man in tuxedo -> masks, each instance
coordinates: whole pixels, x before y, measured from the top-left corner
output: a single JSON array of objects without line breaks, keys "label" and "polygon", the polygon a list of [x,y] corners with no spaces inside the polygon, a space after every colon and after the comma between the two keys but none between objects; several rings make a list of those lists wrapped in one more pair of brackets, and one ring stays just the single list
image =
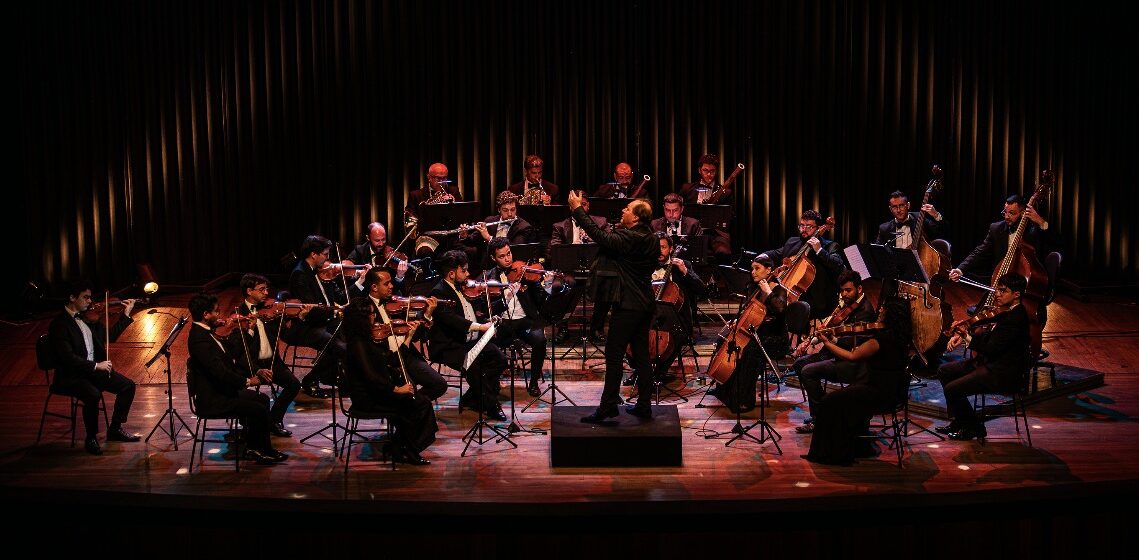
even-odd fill
[{"label": "man in tuxedo", "polygon": [[225,340],[214,333],[214,325],[222,316],[219,310],[217,296],[201,293],[193,296],[188,305],[193,322],[188,337],[189,358],[187,375],[195,393],[196,408],[201,414],[237,416],[245,430],[247,457],[259,464],[275,464],[287,459],[289,455],[275,450],[271,444],[269,434],[269,397],[250,388],[272,381],[272,370],[259,369],[251,373],[244,368],[238,367],[227,352]]},{"label": "man in tuxedo", "polygon": [[[465,243],[464,251],[468,256],[468,261],[478,264],[479,271],[484,267],[480,266],[492,256],[487,248],[487,243],[494,239],[504,239],[510,244],[521,244],[537,242],[537,233],[534,227],[524,219],[518,216],[517,205],[519,197],[510,191],[502,191],[496,198],[497,215],[487,216],[484,221],[477,224],[473,233],[468,233]],[[485,224],[513,219],[510,224],[497,224],[489,226]]]},{"label": "man in tuxedo", "polygon": [[[678,193],[681,199],[689,204],[707,204],[706,199],[719,188],[725,189],[715,202],[717,204],[731,204],[732,188],[720,185],[716,177],[719,171],[720,163],[719,157],[713,154],[705,154],[698,161],[697,171],[699,176],[697,182],[683,184]],[[717,255],[723,262],[727,262],[732,252],[730,233],[721,227],[717,227],[713,231],[709,244],[712,254]]]},{"label": "man in tuxedo", "polygon": [[[442,396],[447,390],[446,380],[428,364],[421,353],[402,336],[392,335],[384,346],[389,352],[399,351],[404,366],[410,380],[419,387],[418,393],[433,401]],[[368,299],[375,308],[377,321],[390,323],[392,319],[403,319],[404,317],[390,315],[384,306],[393,300],[394,288],[391,272],[384,268],[373,268],[367,272],[364,282]],[[434,298],[428,298],[427,307],[422,318],[430,322],[437,302]],[[416,330],[414,340],[427,340],[427,328],[424,327]]]},{"label": "man in tuxedo", "polygon": [[[337,334],[340,321],[334,310],[348,302],[348,295],[344,293],[342,282],[323,282],[317,274],[328,260],[332,242],[322,236],[312,235],[307,237],[300,250],[301,258],[290,274],[289,289],[291,296],[306,304],[315,304],[304,317],[294,320],[284,335],[287,342],[316,350],[321,357],[301,381],[302,390],[308,395],[318,398],[327,398],[332,395],[320,387],[319,383],[331,384],[335,382],[337,367],[345,353],[345,342]],[[362,293],[362,288],[356,283],[348,289]],[[362,284],[362,278],[356,281]]]},{"label": "man in tuxedo", "polygon": [[[530,377],[527,388],[529,394],[536,397],[540,395],[539,382],[542,377],[546,356],[546,338],[539,314],[539,310],[549,295],[541,279],[528,281],[523,278],[518,281],[518,286],[505,289],[501,298],[493,300],[491,312],[502,317],[495,340],[499,342],[508,344],[516,338],[522,341],[531,348]],[[510,246],[505,239],[497,238],[490,242],[488,251],[492,256],[492,267],[483,272],[483,281],[508,282],[508,276],[514,264],[513,257]]]},{"label": "man in tuxedo", "polygon": [[655,232],[662,232],[671,237],[681,236],[687,239],[689,243],[703,243],[703,229],[697,219],[689,217],[683,215],[684,207],[684,202],[680,195],[673,193],[668,193],[663,200],[663,210],[664,216],[651,221],[651,229]]},{"label": "man in tuxedo", "polygon": [[783,247],[765,252],[777,266],[787,257],[793,257],[802,247],[807,246],[805,255],[815,267],[816,275],[812,283],[800,299],[811,305],[810,317],[814,319],[822,318],[834,307],[837,300],[837,278],[845,269],[839,246],[835,241],[817,238],[816,233],[825,221],[818,211],[811,209],[803,212],[799,220],[799,235],[788,239]]},{"label": "man in tuxedo", "polygon": [[[122,424],[126,422],[135,393],[135,383],[114,369],[104,344],[107,335],[106,326],[96,319],[89,322],[83,316],[92,306],[92,291],[88,282],[78,281],[68,286],[68,302],[61,312],[51,321],[48,331],[48,340],[57,369],[52,384],[52,393],[75,397],[83,403],[83,418],[85,431],[85,448],[88,453],[99,455],[103,452],[97,438],[99,427],[98,418],[101,393],[106,392],[117,395],[106,441],[137,442],[140,438],[123,430]],[[132,299],[123,300],[124,309],[116,323],[110,328],[109,339],[114,342],[132,322],[131,314],[136,302]]]},{"label": "man in tuxedo", "polygon": [[[554,225],[550,246],[575,244],[594,243],[586,231],[576,223],[572,216]],[[609,302],[595,302],[593,314],[591,320],[589,338],[594,341],[602,344],[605,340],[604,327],[610,308]],[[584,197],[584,192],[579,190],[575,193],[581,197],[581,206],[583,210],[596,225],[599,229],[608,230],[609,226],[606,218],[589,214],[589,200]],[[582,284],[571,284],[571,289],[576,290],[572,296],[573,305],[576,306],[581,296]],[[556,342],[561,343],[564,339],[566,330],[559,327]]]},{"label": "man in tuxedo", "polygon": [[559,190],[558,186],[542,178],[544,162],[541,157],[534,155],[527,155],[524,161],[524,180],[510,185],[507,190],[519,196],[524,204],[527,203],[525,195],[527,190],[541,188],[545,193],[539,202],[543,204],[550,204],[557,203]]},{"label": "man in tuxedo", "polygon": [[[619,414],[618,407],[622,400],[619,394],[625,350],[631,345],[633,367],[638,379],[638,395],[651,395],[653,385],[648,354],[648,337],[655,306],[650,280],[651,273],[657,266],[661,246],[647,224],[652,220],[652,205],[645,199],[632,200],[622,211],[621,227],[609,233],[598,227],[582,207],[582,195],[571,193],[568,200],[574,221],[599,245],[599,253],[591,268],[589,283],[594,301],[611,303],[614,309],[605,348],[606,370],[604,390],[597,410],[580,421],[590,423],[600,423]],[[625,407],[628,413],[648,420],[652,415],[650,399],[640,398],[635,406]]]},{"label": "man in tuxedo", "polygon": [[405,213],[414,216],[418,216],[418,208],[430,200],[440,198],[447,199],[443,194],[450,195],[451,199],[444,202],[456,202],[464,200],[457,186],[448,179],[448,168],[442,163],[434,163],[428,167],[427,176],[427,184],[410,192],[405,207]]},{"label": "man in tuxedo", "polygon": [[[466,255],[461,251],[453,250],[443,254],[436,266],[442,278],[429,294],[441,301],[448,300],[457,303],[451,306],[441,305],[436,309],[429,335],[429,352],[432,360],[463,372],[463,363],[468,353],[491,326],[490,322],[478,322],[473,307],[461,292],[470,276]],[[463,405],[481,408],[489,418],[501,421],[507,420],[497,400],[500,375],[508,366],[507,358],[493,342],[488,342],[464,372],[470,388],[459,400]]]},{"label": "man in tuxedo", "polygon": [[[394,262],[387,260],[394,248],[387,245],[387,234],[385,226],[379,222],[374,222],[368,225],[364,243],[355,247],[347,256],[342,259],[342,264],[365,264],[373,266],[379,266],[386,265],[393,270],[393,282],[398,291],[402,291],[409,267],[409,263],[405,260]],[[365,272],[359,272],[356,276],[362,276]]]},{"label": "man in tuxedo", "polygon": [[[876,243],[902,249],[909,249],[914,248],[914,236],[917,232],[917,226],[920,219],[923,231],[922,235],[932,243],[934,239],[944,228],[943,215],[931,204],[923,204],[919,212],[910,212],[910,203],[906,194],[900,191],[895,191],[889,195],[889,209],[893,218],[879,226]],[[931,275],[937,271],[930,271]]]},{"label": "man in tuxedo", "polygon": [[[633,184],[633,172],[631,167],[628,163],[622,162],[615,167],[613,178],[613,182],[600,185],[596,190],[593,196],[597,198],[631,198],[636,188]],[[648,198],[648,192],[640,192],[637,197]]]},{"label": "man in tuxedo", "polygon": [[[953,418],[950,424],[935,429],[940,433],[947,434],[952,439],[961,441],[986,437],[986,428],[969,403],[968,396],[988,392],[1009,393],[1021,390],[1031,365],[1030,354],[1029,319],[1021,300],[1027,285],[1025,278],[1010,272],[998,278],[995,295],[995,304],[1000,312],[990,319],[976,322],[966,334],[954,334],[948,345],[949,351],[967,341],[973,356],[968,359],[944,364],[938,368],[938,378],[943,385],[947,406]],[[970,334],[970,330],[991,327],[989,331]]]},{"label": "man in tuxedo", "polygon": [[286,365],[276,350],[283,314],[265,322],[258,315],[269,296],[268,279],[258,274],[251,273],[243,275],[239,285],[245,297],[237,312],[242,315],[255,317],[249,329],[235,329],[229,338],[231,355],[237,364],[250,372],[266,369],[272,371],[272,380],[280,389],[271,409],[269,430],[272,435],[280,437],[290,437],[293,433],[284,427],[284,415],[300,391],[300,383]]}]

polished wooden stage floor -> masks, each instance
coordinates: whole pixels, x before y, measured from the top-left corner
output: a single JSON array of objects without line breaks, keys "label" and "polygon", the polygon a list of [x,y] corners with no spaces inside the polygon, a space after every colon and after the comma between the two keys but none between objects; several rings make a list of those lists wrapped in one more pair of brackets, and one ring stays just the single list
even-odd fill
[{"label": "polished wooden stage floor", "polygon": [[[458,413],[455,388],[438,401],[439,441],[423,454],[434,464],[423,467],[400,466],[395,472],[371,458],[368,446],[357,448],[348,475],[326,439],[316,438],[303,445],[299,439],[325,426],[331,418],[329,401],[301,398],[286,419],[295,436],[274,443],[292,456],[286,463],[270,467],[244,464],[240,473],[213,447],[202,468],[189,473],[189,441],[185,430],[178,434],[178,450],[160,431],[147,443],[106,443],[104,456],[90,457],[63,435],[66,422],[49,419],[41,444],[33,445],[47,388],[35,363],[34,341],[46,328],[46,320],[3,325],[0,347],[0,478],[6,495],[27,502],[76,501],[137,507],[217,508],[231,510],[427,515],[462,518],[471,515],[522,516],[517,523],[534,523],[547,516],[603,516],[632,513],[651,515],[765,516],[792,511],[813,513],[889,508],[893,511],[926,511],[1014,501],[1036,507],[1073,500],[1114,500],[1135,493],[1139,472],[1139,311],[1133,301],[1083,303],[1061,295],[1053,305],[1045,342],[1053,361],[1104,372],[1105,386],[1030,406],[1033,447],[1021,439],[961,443],[939,441],[927,434],[912,435],[900,470],[889,453],[846,467],[819,466],[800,459],[811,439],[792,430],[807,415],[800,391],[792,387],[773,387],[767,419],[782,436],[779,454],[772,443],[738,442],[727,448],[724,439],[705,439],[706,432],[731,430],[736,418],[725,408],[695,408],[704,387],[691,380],[682,390],[691,402],[678,404],[683,432],[683,467],[612,469],[550,467],[548,435],[518,434],[516,450],[503,443],[489,443],[460,458],[461,436],[477,417],[471,412]],[[162,359],[148,370],[142,367],[175,321],[166,315],[141,313],[115,348],[115,361],[140,383],[128,430],[146,436],[167,407]],[[572,351],[558,366],[558,385],[577,405],[594,405],[601,391],[599,374],[576,372],[581,357]],[[185,338],[173,347],[174,407],[193,424],[184,395]],[[525,427],[549,428],[550,407],[545,403],[517,416]],[[1011,418],[991,421],[990,436],[1015,436]],[[183,315],[173,296],[161,310]],[[587,368],[600,372],[600,356],[587,359]],[[530,400],[518,381],[519,408]],[[917,425],[928,426],[941,421],[915,416]],[[758,417],[755,411],[743,415],[745,424]]]}]

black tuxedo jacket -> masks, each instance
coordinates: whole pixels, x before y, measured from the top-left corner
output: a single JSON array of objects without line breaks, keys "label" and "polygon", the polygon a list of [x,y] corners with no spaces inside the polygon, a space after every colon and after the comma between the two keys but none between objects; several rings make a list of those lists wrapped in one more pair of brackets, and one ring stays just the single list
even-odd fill
[{"label": "black tuxedo jacket", "polygon": [[572,214],[574,220],[599,246],[599,252],[592,265],[589,283],[595,302],[610,302],[622,309],[640,311],[654,311],[655,306],[651,284],[651,274],[656,269],[660,248],[659,241],[646,224],[639,224],[629,229],[619,228],[611,232],[603,231],[580,206]]},{"label": "black tuxedo jacket", "polygon": [[[560,188],[557,185],[543,179],[540,183],[551,199],[551,204],[560,204],[558,196]],[[522,196],[524,193],[525,186],[527,181],[523,180],[509,186],[507,190],[517,195]]]},{"label": "black tuxedo jacket", "polygon": [[[54,317],[49,326],[48,339],[56,365],[56,380],[74,378],[89,378],[95,375],[95,364],[106,359],[106,349],[103,342],[107,332],[101,322],[85,322],[92,331],[94,361],[89,361],[86,357],[87,353],[82,333],[73,316],[64,310]],[[111,341],[115,341],[133,320],[124,313],[119,318],[109,332]]]},{"label": "black tuxedo jacket", "polygon": [[[679,234],[685,236],[699,236],[703,234],[703,229],[699,221],[695,218],[681,215]],[[662,217],[653,220],[651,223],[651,229],[655,232],[662,232],[666,231],[667,225],[666,219]]]},{"label": "black tuxedo jacket", "polygon": [[[919,217],[923,220],[923,237],[929,241],[940,235],[945,226],[944,220],[938,221],[931,217],[926,212],[909,212],[907,219],[904,224],[910,227],[911,235],[915,235]],[[895,220],[892,217],[890,220],[880,225],[878,231],[876,243],[894,247],[896,238],[895,234],[898,230]]]},{"label": "black tuxedo jacket", "polygon": [[[682,185],[678,193],[684,200],[686,204],[697,204],[698,196],[697,188],[701,187],[701,183],[697,182],[687,183]],[[732,189],[730,187],[728,192],[720,198],[717,204],[731,204]],[[720,182],[715,182],[715,186],[720,186]]]},{"label": "black tuxedo jacket", "polygon": [[210,331],[195,323],[191,325],[188,340],[189,357],[188,364],[193,374],[198,408],[200,412],[207,413],[225,410],[239,399],[237,394],[247,387],[246,380],[252,375],[250,371],[239,367],[223,347],[225,342],[217,340]]},{"label": "black tuxedo jacket", "polygon": [[[289,276],[289,290],[293,298],[299,299],[302,303],[319,304],[325,304],[325,300],[322,294],[320,286],[321,281],[316,272],[305,260],[300,259]],[[345,304],[348,300],[340,281],[323,283],[324,292],[331,304]],[[332,316],[332,310],[315,308],[306,315],[305,323],[312,326],[318,326],[327,322]],[[353,290],[354,284],[349,281],[349,288]]]},{"label": "black tuxedo jacket", "polygon": [[[518,296],[520,305],[528,318],[536,320],[539,318],[539,310],[549,296],[542,287],[540,281],[534,281],[528,282],[523,280],[521,285],[526,287]],[[500,275],[502,273],[496,265],[482,273],[482,280],[502,281]],[[506,309],[505,302],[499,297],[496,301],[492,296],[492,314],[502,314]]]},{"label": "black tuxedo jacket", "polygon": [[[573,237],[572,218],[568,218],[555,224],[554,223],[552,236],[550,242],[550,246],[566,244],[572,244]],[[608,223],[606,218],[600,216],[588,215],[600,229],[607,229]]]},{"label": "black tuxedo jacket", "polygon": [[[1002,220],[990,225],[985,239],[956,267],[964,273],[972,271],[981,276],[989,274],[999,261],[1004,258],[1008,250],[1010,233],[1016,228],[1017,224],[1008,225]],[[1038,258],[1044,257],[1051,250],[1055,243],[1051,228],[1045,231],[1038,228],[1035,223],[1028,223],[1023,239],[1034,246]]]},{"label": "black tuxedo jacket", "polygon": [[[838,299],[837,277],[845,268],[838,244],[831,240],[820,238],[822,250],[817,253],[809,248],[806,253],[807,257],[816,268],[816,277],[801,299],[811,306],[811,318],[819,318],[827,316],[834,308]],[[784,258],[794,256],[807,241],[797,236],[789,239],[782,248],[764,252],[770,257],[778,267]]]},{"label": "black tuxedo jacket", "polygon": [[[417,215],[417,208],[429,198],[427,186],[424,186],[410,192],[405,208],[409,212],[413,215]],[[453,196],[456,202],[463,200],[458,188],[453,184],[448,184],[443,186],[447,192]]]},{"label": "black tuxedo jacket", "polygon": [[969,345],[973,352],[980,355],[979,359],[988,367],[989,371],[1000,377],[1002,387],[1009,391],[1021,388],[1019,385],[1031,364],[1029,357],[1030,336],[1028,315],[1023,305],[1018,305],[1012,309],[998,315],[991,320],[978,322],[978,326],[987,322],[996,323],[992,330],[974,335]]},{"label": "black tuxedo jacket", "polygon": [[455,292],[449,287],[446,280],[440,280],[429,294],[441,300],[456,301],[455,305],[438,305],[433,314],[433,324],[428,334],[429,344],[429,350],[432,361],[444,364],[457,369],[461,366],[468,350],[474,346],[475,342],[466,342],[471,322],[464,317],[461,304],[457,302]]}]

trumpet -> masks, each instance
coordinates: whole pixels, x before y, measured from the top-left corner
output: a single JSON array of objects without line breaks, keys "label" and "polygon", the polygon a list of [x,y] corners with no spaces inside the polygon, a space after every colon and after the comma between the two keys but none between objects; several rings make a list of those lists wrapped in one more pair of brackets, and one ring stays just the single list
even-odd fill
[{"label": "trumpet", "polygon": [[[475,229],[477,228],[479,223],[473,223],[471,224],[462,224],[457,228],[449,230],[438,230],[425,232],[424,235],[432,237],[439,237],[456,234]],[[484,223],[486,227],[504,224],[511,224],[518,218],[512,218],[510,219]]]}]

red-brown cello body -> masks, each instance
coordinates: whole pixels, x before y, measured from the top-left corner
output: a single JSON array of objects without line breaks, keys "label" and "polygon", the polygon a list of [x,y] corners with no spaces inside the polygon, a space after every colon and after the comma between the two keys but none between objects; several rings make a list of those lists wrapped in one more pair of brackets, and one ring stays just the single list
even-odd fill
[{"label": "red-brown cello body", "polygon": [[745,347],[753,340],[750,332],[754,329],[759,329],[766,317],[767,312],[766,305],[758,298],[761,292],[757,289],[750,297],[746,306],[731,326],[730,330],[721,345],[717,348],[707,369],[706,374],[720,383],[726,383],[733,373]]}]

